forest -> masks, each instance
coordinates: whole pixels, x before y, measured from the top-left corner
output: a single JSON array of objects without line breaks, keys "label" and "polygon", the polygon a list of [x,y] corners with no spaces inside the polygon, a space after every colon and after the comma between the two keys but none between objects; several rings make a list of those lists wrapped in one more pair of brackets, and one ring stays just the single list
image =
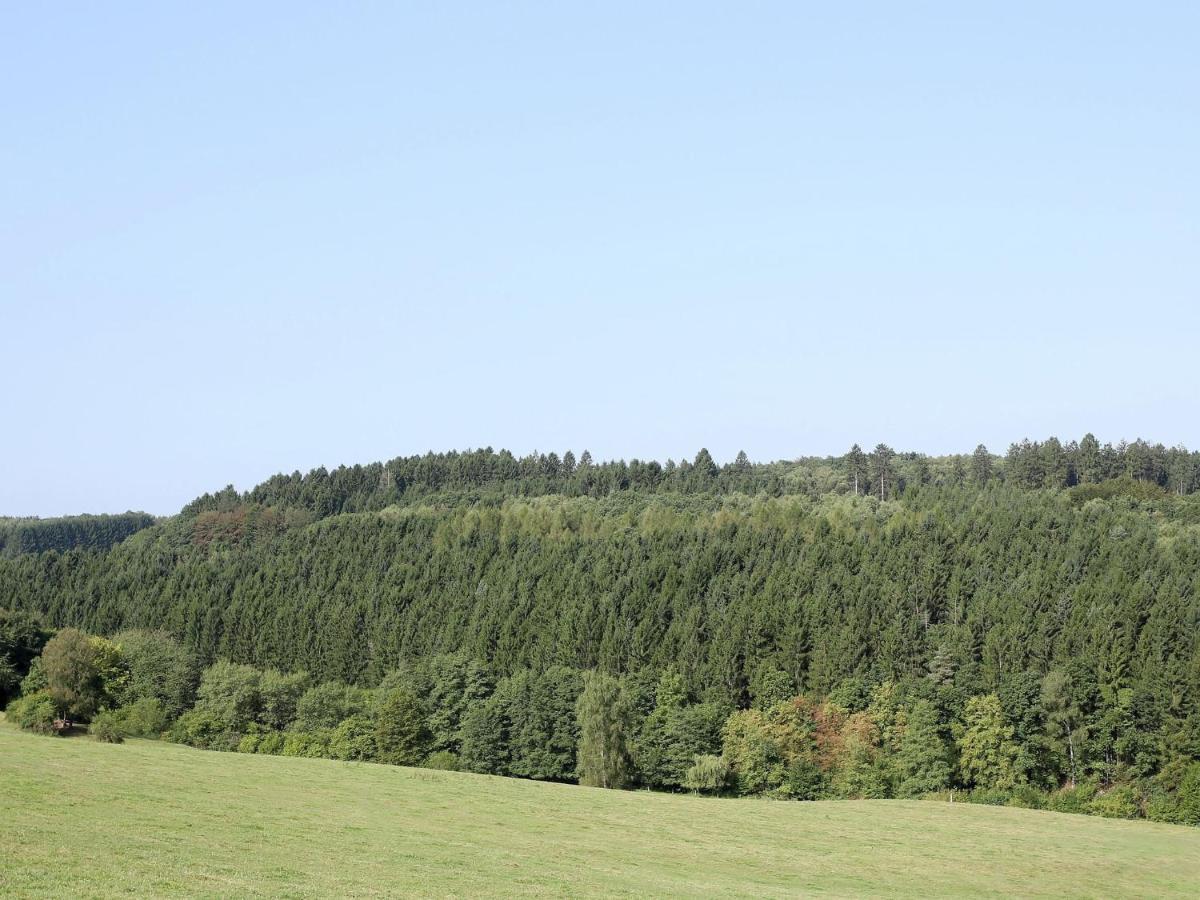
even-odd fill
[{"label": "forest", "polygon": [[682,462],[594,462],[589,454],[445,453],[272,478],[251,490],[206,493],[173,517],[145,523],[117,542],[62,534],[0,557],[0,683],[12,720],[53,734],[67,721],[92,722],[96,734],[160,736],[212,749],[370,760],[601,785],[795,798],[941,796],[1200,825],[1200,454],[1140,441],[1112,446],[1087,435],[1079,442],[1022,441],[1000,456],[986,450],[941,457],[856,446],[840,457],[718,466],[706,450]]}]

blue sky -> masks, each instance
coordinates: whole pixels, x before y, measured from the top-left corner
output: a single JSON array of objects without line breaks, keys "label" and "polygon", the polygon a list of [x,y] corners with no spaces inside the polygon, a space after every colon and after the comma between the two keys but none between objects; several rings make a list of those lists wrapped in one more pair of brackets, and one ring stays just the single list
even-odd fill
[{"label": "blue sky", "polygon": [[138,508],[161,514],[229,481],[244,489],[273,473],[457,447],[592,451],[597,457],[690,458],[702,444],[724,461],[743,448],[756,460],[841,452],[853,441],[947,453],[1047,436],[1151,439],[1200,447],[1196,351],[1200,314],[1200,13],[1195,3],[927,4],[365,4],[353,10],[302,4],[130,4],[17,4],[0,32],[0,351],[5,367],[0,513],[45,515]]}]

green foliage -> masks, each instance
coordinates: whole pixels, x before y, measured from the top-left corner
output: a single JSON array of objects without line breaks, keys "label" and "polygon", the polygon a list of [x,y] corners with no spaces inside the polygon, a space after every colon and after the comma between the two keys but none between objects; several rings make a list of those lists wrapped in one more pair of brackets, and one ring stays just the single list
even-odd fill
[{"label": "green foliage", "polygon": [[253,723],[257,721],[262,705],[261,683],[262,673],[250,666],[220,660],[203,671],[197,694],[196,710],[201,711],[212,721],[220,723],[221,730],[242,733]]},{"label": "green foliage", "polygon": [[25,730],[44,735],[53,735],[59,733],[55,725],[58,714],[56,703],[47,691],[29,694],[11,702],[6,709],[6,718]]},{"label": "green foliage", "polygon": [[648,786],[661,789],[678,789],[685,786],[685,777],[697,756],[713,754],[720,749],[720,733],[727,711],[716,704],[688,704],[682,690],[679,675],[667,672],[659,682],[655,710],[644,720],[631,749],[641,782]]},{"label": "green foliage", "polygon": [[374,759],[377,750],[375,726],[367,716],[360,713],[351,715],[339,723],[330,733],[329,746],[329,755],[334,759],[350,761],[364,761]]},{"label": "green foliage", "polygon": [[428,728],[426,711],[422,703],[408,689],[401,687],[387,691],[381,697],[374,715],[376,758],[380,761],[397,765],[417,766],[427,755],[432,742],[432,736]]},{"label": "green foliage", "polygon": [[169,733],[169,739],[174,742],[186,744],[203,749],[235,751],[240,743],[242,735],[231,728],[230,720],[218,710],[198,705],[176,720]]},{"label": "green foliage", "polygon": [[94,716],[88,728],[88,735],[94,740],[101,742],[118,744],[123,742],[125,736],[121,719],[116,713],[110,710],[105,710]]},{"label": "green foliage", "polygon": [[1046,808],[1059,812],[1083,814],[1089,812],[1090,805],[1097,795],[1098,789],[1096,782],[1090,780],[1086,780],[1050,793],[1046,799]]},{"label": "green foliage", "polygon": [[4,706],[17,692],[22,680],[27,674],[50,636],[50,632],[43,628],[37,617],[27,612],[0,608],[0,707]]},{"label": "green foliage", "polygon": [[323,730],[315,732],[301,732],[293,731],[285,733],[281,755],[292,757],[319,758],[330,756],[330,748],[331,732]]},{"label": "green foliage", "polygon": [[686,789],[701,793],[720,793],[726,789],[730,774],[729,764],[723,757],[709,754],[695,755],[685,774],[682,783]]},{"label": "green foliage", "polygon": [[111,641],[120,651],[128,671],[127,681],[118,701],[124,704],[130,704],[149,699],[157,700],[170,718],[178,716],[193,703],[200,675],[200,668],[194,654],[182,646],[166,632],[131,629],[118,633]]},{"label": "green foliage", "polygon": [[281,755],[284,747],[286,738],[282,732],[266,732],[258,734],[258,739],[256,743],[255,752],[262,755]]},{"label": "green foliage", "polygon": [[952,752],[945,728],[932,701],[920,700],[915,703],[905,716],[894,762],[897,778],[896,797],[915,797],[944,790],[950,786],[953,775]]},{"label": "green foliage", "polygon": [[304,732],[327,728],[336,728],[343,720],[365,712],[370,702],[369,691],[339,682],[331,681],[308,688],[298,699],[295,709],[294,727]]},{"label": "green foliage", "polygon": [[111,646],[72,628],[67,628],[60,631],[48,641],[43,650],[41,659],[49,693],[57,706],[70,718],[89,719],[108,699],[106,680],[110,685],[120,671],[119,656]]},{"label": "green foliage", "polygon": [[628,746],[632,728],[632,709],[619,681],[606,673],[591,671],[585,675],[583,689],[575,706],[579,727],[579,742],[577,762],[580,783],[605,788],[624,788],[631,782],[632,768]]},{"label": "green foliage", "polygon": [[1141,807],[1141,798],[1136,788],[1132,785],[1122,784],[1113,787],[1097,795],[1088,805],[1088,811],[1092,814],[1110,818],[1123,818],[1128,819],[1137,817],[1140,813]]},{"label": "green foliage", "polygon": [[158,738],[168,731],[170,724],[170,716],[160,700],[155,697],[144,697],[126,706],[121,707],[113,711],[119,722],[122,731],[126,736],[145,738]]},{"label": "green foliage", "polygon": [[0,557],[42,553],[49,551],[65,552],[77,548],[103,551],[124,540],[131,535],[154,524],[155,518],[145,513],[128,512],[116,515],[88,515],[46,519],[27,518],[0,520]]},{"label": "green foliage", "polygon": [[1191,762],[1178,758],[1154,779],[1153,791],[1149,799],[1147,814],[1152,820],[1188,825],[1200,825],[1200,762]]},{"label": "green foliage", "polygon": [[283,730],[296,718],[298,702],[309,688],[309,676],[305,672],[293,673],[285,673],[272,669],[267,669],[260,675],[258,688],[259,696],[259,705],[257,721],[269,729]]},{"label": "green foliage", "polygon": [[1006,721],[1000,699],[994,694],[971,697],[967,703],[964,729],[959,741],[960,767],[965,784],[987,791],[1009,791],[1023,781],[1018,766],[1019,749],[1014,740],[1014,730]]},{"label": "green foliage", "polygon": [[445,750],[439,750],[429,755],[423,764],[423,768],[445,771],[457,771],[459,768],[457,756],[453,753]]}]

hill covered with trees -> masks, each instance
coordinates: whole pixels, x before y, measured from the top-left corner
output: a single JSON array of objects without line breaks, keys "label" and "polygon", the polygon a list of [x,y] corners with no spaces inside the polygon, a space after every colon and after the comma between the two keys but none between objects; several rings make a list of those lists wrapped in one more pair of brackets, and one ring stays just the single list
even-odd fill
[{"label": "hill covered with trees", "polygon": [[39,553],[53,550],[61,552],[76,548],[106,550],[140,530],[154,525],[154,517],[142,512],[127,512],[115,515],[86,515],[46,519],[32,518],[0,518],[0,556],[12,557],[24,553]]},{"label": "hill covered with trees", "polygon": [[[1143,443],[1103,447],[1090,435],[1078,442],[1021,442],[1000,458],[984,449],[948,458],[855,447],[843,457],[718,466],[705,450],[686,462],[596,462],[584,454],[449,453],[274,477],[244,494],[227,487],[108,548],[77,546],[0,558],[0,606],[37,615],[45,625],[109,636],[88,704],[73,711],[82,717],[152,699],[163,705],[162,729],[202,746],[438,764],[526,777],[807,797],[915,796],[962,789],[990,802],[1041,803],[1067,792],[1066,806],[1187,821],[1188,798],[1200,791],[1200,454]],[[162,629],[191,661],[172,698],[126,688],[147,631]],[[44,685],[28,649],[10,668],[62,715],[77,695]]]}]

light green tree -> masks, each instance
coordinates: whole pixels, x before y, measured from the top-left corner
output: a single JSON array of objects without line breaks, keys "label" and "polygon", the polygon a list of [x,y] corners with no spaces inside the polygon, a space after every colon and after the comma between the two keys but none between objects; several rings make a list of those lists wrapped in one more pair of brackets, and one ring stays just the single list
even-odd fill
[{"label": "light green tree", "polygon": [[604,673],[593,671],[586,674],[583,691],[576,705],[579,733],[577,767],[581,784],[609,788],[623,788],[630,782],[631,767],[628,743],[631,730],[631,708],[618,679]]},{"label": "light green tree", "polygon": [[1014,729],[1007,723],[1000,700],[994,693],[972,697],[967,701],[964,731],[959,739],[960,769],[965,784],[984,789],[1009,790],[1022,781],[1017,765],[1019,749],[1014,739]]}]

